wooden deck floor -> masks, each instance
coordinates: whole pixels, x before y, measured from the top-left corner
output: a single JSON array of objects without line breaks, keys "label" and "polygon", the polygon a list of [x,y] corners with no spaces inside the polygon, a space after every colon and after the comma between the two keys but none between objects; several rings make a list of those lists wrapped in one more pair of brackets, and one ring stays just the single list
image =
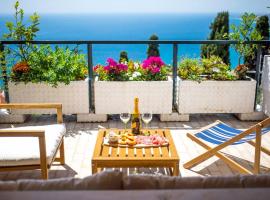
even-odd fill
[{"label": "wooden deck floor", "polygon": [[[199,176],[222,175],[228,175],[237,174],[237,172],[233,170],[222,161],[216,157],[213,157],[197,166],[191,170],[187,170],[183,168],[183,163],[205,151],[203,149],[186,137],[185,133],[193,131],[214,122],[216,120],[220,120],[233,126],[240,129],[245,129],[257,122],[243,122],[238,120],[232,115],[225,114],[223,115],[195,115],[191,116],[190,122],[160,122],[158,118],[154,118],[150,125],[151,128],[166,128],[170,129],[180,157],[180,172],[181,176]],[[77,123],[75,116],[65,116],[64,119],[67,129],[67,133],[65,139],[66,165],[62,166],[57,164],[53,165],[49,173],[49,178],[74,177],[83,177],[91,175],[91,159],[95,143],[98,130],[100,127],[111,128],[123,128],[123,125],[116,116],[105,123]],[[252,166],[254,154],[254,148],[247,144],[243,144],[225,148],[223,152],[227,153],[232,158],[236,160],[240,163],[251,168]],[[34,179],[40,179],[40,170],[29,170],[27,171],[5,172],[0,172],[0,180],[13,180],[29,178]],[[44,115],[32,117],[23,124],[14,124],[15,127],[33,125],[41,125],[55,123],[56,121],[55,116]],[[262,153],[261,166],[261,173],[266,173],[270,174],[270,157]],[[131,169],[126,173],[159,173],[166,174],[167,171],[163,169]],[[263,145],[270,148],[270,134],[263,135]],[[0,128],[11,127],[7,124],[1,124]]]}]

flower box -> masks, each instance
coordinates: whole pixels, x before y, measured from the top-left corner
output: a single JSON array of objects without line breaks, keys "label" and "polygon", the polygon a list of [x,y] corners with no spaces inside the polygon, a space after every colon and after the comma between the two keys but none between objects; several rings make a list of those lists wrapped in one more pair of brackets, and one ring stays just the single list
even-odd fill
[{"label": "flower box", "polygon": [[248,113],[253,112],[255,97],[256,81],[252,79],[248,80],[226,81],[219,81],[209,80],[200,82],[188,80],[183,80],[179,78],[178,83],[178,112],[182,114],[187,113]]},{"label": "flower box", "polygon": [[[28,84],[20,83],[16,84],[13,82],[9,82],[9,95],[11,103],[63,103],[63,114],[76,114],[89,113],[88,82],[87,79],[82,81],[71,81],[69,85],[66,85],[62,83],[55,88],[51,86],[44,83],[26,83]],[[48,114],[55,113],[55,110],[14,110],[13,113],[20,114]]]},{"label": "flower box", "polygon": [[134,105],[134,98],[137,97],[139,98],[139,109],[141,113],[146,112],[151,112],[154,114],[164,114],[172,112],[172,93],[173,83],[171,77],[166,81],[99,81],[98,79],[94,82],[95,110],[96,114],[118,114],[122,112],[132,112]]}]

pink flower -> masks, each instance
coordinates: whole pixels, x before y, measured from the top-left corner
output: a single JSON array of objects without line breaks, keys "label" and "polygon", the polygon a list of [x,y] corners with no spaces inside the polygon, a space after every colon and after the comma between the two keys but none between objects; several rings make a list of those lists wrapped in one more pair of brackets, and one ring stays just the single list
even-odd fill
[{"label": "pink flower", "polygon": [[122,63],[118,64],[117,66],[120,70],[127,71],[128,70],[128,66],[124,64],[120,64]]},{"label": "pink flower", "polygon": [[117,64],[117,62],[111,58],[108,58],[107,61],[108,65],[111,66],[116,66]]},{"label": "pink flower", "polygon": [[122,72],[122,71],[126,71],[128,70],[128,66],[124,64],[118,63],[114,60],[112,58],[108,58],[107,61],[108,65],[104,67],[104,70],[111,74],[118,74]]},{"label": "pink flower", "polygon": [[160,68],[158,67],[154,68],[151,68],[150,71],[154,74],[159,73],[160,72]]},{"label": "pink flower", "polygon": [[142,68],[149,71],[154,74],[159,73],[162,66],[163,67],[165,64],[161,59],[160,57],[149,57],[149,58],[143,61]]},{"label": "pink flower", "polygon": [[150,61],[147,59],[148,60],[144,60],[142,65],[143,69],[147,69],[150,65]]},{"label": "pink flower", "polygon": [[106,71],[110,71],[110,66],[108,65],[109,66],[105,66],[104,69]]}]

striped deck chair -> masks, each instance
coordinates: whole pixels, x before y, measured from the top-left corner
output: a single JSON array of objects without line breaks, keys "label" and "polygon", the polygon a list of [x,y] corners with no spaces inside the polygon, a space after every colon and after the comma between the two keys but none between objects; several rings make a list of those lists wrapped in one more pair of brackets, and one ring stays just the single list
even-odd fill
[{"label": "striped deck chair", "polygon": [[[268,118],[244,131],[239,130],[232,127],[220,121],[216,121],[216,122],[205,127],[201,129],[197,132],[192,134],[187,133],[187,137],[188,137],[195,142],[207,150],[206,152],[194,158],[183,165],[183,167],[189,169],[215,155],[221,159],[231,167],[241,173],[248,174],[258,174],[260,171],[260,159],[261,151],[269,155],[270,155],[270,151],[267,149],[261,146],[261,135],[270,132],[270,118]],[[248,143],[255,147],[255,151],[254,166],[253,172],[245,168],[227,156],[223,154],[220,150],[230,145],[237,145],[243,143]],[[217,146],[211,147],[203,141],[206,141]]]}]

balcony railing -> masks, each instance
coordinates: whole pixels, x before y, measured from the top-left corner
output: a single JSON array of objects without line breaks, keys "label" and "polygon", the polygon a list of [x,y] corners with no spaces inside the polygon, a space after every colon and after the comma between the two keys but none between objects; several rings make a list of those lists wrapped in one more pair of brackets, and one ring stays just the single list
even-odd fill
[{"label": "balcony railing", "polygon": [[[173,84],[173,107],[176,107],[176,93],[177,67],[178,59],[177,59],[179,47],[181,45],[196,45],[207,44],[222,45],[226,45],[241,44],[237,41],[227,40],[135,40],[137,41],[127,40],[92,40],[68,41],[63,40],[53,41],[42,40],[38,41],[0,41],[0,51],[3,51],[7,45],[13,45],[30,43],[31,44],[39,44],[62,45],[87,45],[87,51],[89,84],[89,112],[94,112],[93,97],[93,83],[94,79],[93,68],[93,53],[92,46],[95,45],[113,44],[117,45],[122,44],[163,44],[172,45],[173,51],[173,62],[172,66]],[[262,46],[266,45],[270,45],[270,40],[264,40],[260,41],[248,41],[241,43],[245,45],[252,44],[257,44],[257,50],[256,71],[249,71],[250,74],[255,74],[255,78],[257,82],[256,88],[256,92],[255,99],[257,96],[261,77],[262,69]],[[3,71],[2,79],[4,80],[6,99],[9,103],[8,86],[8,76],[6,71]],[[254,109],[256,106],[256,100],[255,102]],[[1,59],[5,59],[4,57]]]}]

